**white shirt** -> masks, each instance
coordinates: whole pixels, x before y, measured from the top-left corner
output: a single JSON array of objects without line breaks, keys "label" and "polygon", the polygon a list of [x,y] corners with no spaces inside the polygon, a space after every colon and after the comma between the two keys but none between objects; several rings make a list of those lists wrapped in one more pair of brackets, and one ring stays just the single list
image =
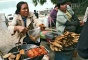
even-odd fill
[{"label": "white shirt", "polygon": [[87,6],[85,13],[83,20],[85,23],[88,17],[88,8]]}]

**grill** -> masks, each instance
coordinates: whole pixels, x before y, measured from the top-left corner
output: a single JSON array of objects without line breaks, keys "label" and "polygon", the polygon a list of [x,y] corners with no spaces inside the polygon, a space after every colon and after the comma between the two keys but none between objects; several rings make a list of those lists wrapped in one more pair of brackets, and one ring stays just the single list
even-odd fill
[{"label": "grill", "polygon": [[[40,47],[32,44],[22,44],[24,45],[20,45],[12,48],[8,53],[13,53],[15,55],[19,54],[19,52],[22,48],[25,52],[25,54],[23,56],[22,54],[19,60],[41,60],[43,58],[44,54],[39,56],[37,56],[33,58],[29,58],[27,54],[27,51],[33,49],[33,48],[37,48]],[[49,52],[46,48],[44,49],[48,52]],[[10,60],[7,58],[5,59],[3,60]],[[16,58],[15,57],[15,59],[16,59]]]}]

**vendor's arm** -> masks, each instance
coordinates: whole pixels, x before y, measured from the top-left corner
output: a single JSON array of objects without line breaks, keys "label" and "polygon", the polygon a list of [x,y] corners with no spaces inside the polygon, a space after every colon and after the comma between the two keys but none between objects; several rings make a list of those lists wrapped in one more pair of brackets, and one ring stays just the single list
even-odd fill
[{"label": "vendor's arm", "polygon": [[14,26],[14,31],[18,31],[22,33],[25,33],[29,30],[25,27],[21,26]]},{"label": "vendor's arm", "polygon": [[27,32],[28,29],[26,27],[20,26],[16,26],[17,22],[17,15],[14,15],[14,17],[11,23],[8,27],[8,29],[12,35],[15,34],[16,30],[17,31],[24,33]]},{"label": "vendor's arm", "polygon": [[36,41],[38,37],[39,39],[40,35],[35,36],[35,37],[31,35],[29,36],[32,41]]},{"label": "vendor's arm", "polygon": [[78,24],[78,22],[76,21],[68,21],[68,19],[64,25],[67,26],[77,26]]}]

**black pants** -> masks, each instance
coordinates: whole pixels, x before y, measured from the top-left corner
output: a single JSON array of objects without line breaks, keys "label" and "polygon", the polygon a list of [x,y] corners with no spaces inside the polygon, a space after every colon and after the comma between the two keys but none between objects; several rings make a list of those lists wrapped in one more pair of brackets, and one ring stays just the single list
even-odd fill
[{"label": "black pants", "polygon": [[53,23],[50,24],[52,25],[49,24],[50,29],[51,28],[55,28],[55,24]]},{"label": "black pants", "polygon": [[78,34],[80,34],[83,28],[83,26],[68,26],[64,29],[67,31],[74,32]]},{"label": "black pants", "polygon": [[77,46],[77,50],[79,55],[80,56],[85,59],[88,60],[88,17],[87,20],[85,23],[80,36],[78,42]]},{"label": "black pants", "polygon": [[83,26],[77,26],[76,31],[75,31],[77,34],[81,34],[81,32],[83,28]]},{"label": "black pants", "polygon": [[52,24],[48,23],[50,24],[47,26],[54,28],[56,27],[56,20],[52,20],[54,21],[50,23]]},{"label": "black pants", "polygon": [[26,42],[28,44],[34,44],[39,46],[40,44],[40,42],[37,43],[33,42],[28,36],[24,38],[23,41],[24,42]]},{"label": "black pants", "polygon": [[76,31],[76,27],[74,26],[68,26],[64,29],[67,31],[74,32]]}]

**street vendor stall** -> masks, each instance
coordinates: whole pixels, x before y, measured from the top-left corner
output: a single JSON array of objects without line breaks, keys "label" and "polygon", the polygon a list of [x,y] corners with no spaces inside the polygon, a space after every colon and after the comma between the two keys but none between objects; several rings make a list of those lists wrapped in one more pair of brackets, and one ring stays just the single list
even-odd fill
[{"label": "street vendor stall", "polygon": [[7,54],[3,56],[4,60],[41,60],[45,54],[47,54],[49,51],[43,46],[38,46],[31,44],[21,44],[23,45],[19,45],[11,49],[8,53],[9,54]]}]

